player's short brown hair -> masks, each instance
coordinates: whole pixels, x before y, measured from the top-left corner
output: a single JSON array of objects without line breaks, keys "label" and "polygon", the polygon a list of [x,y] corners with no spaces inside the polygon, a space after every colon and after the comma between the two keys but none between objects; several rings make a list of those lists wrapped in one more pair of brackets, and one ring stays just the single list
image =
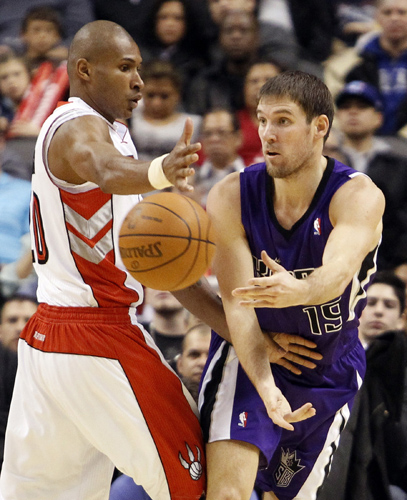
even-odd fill
[{"label": "player's short brown hair", "polygon": [[333,98],[328,88],[323,81],[314,75],[300,71],[285,71],[268,80],[263,86],[259,93],[259,102],[263,99],[271,96],[282,97],[287,97],[302,108],[306,116],[307,122],[310,123],[315,118],[321,115],[326,115],[329,121],[329,126],[328,131],[324,139],[328,138],[334,115],[334,103]]}]

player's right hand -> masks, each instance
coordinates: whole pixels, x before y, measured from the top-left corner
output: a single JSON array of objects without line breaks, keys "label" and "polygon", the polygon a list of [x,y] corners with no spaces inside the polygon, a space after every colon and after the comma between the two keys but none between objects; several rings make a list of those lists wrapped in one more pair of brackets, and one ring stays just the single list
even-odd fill
[{"label": "player's right hand", "polygon": [[317,365],[310,360],[320,360],[324,357],[318,352],[313,350],[316,346],[315,343],[298,335],[294,335],[285,333],[265,332],[266,338],[266,345],[269,357],[270,363],[274,363],[284,367],[293,373],[299,375],[303,372],[293,364],[300,365],[313,370]]},{"label": "player's right hand", "polygon": [[188,178],[195,173],[195,170],[189,166],[198,161],[199,157],[197,153],[201,148],[201,144],[199,143],[189,144],[193,133],[193,121],[188,117],[185,123],[183,133],[175,146],[168,156],[163,160],[163,170],[166,177],[175,187],[181,191],[193,191],[193,186],[188,183]]}]

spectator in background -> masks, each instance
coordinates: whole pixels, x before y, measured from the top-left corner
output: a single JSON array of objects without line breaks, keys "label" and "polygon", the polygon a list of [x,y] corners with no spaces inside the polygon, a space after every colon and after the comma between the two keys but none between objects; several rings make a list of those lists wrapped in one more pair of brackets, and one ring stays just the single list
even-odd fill
[{"label": "spectator in background", "polygon": [[367,369],[363,384],[357,396],[348,422],[342,434],[338,449],[333,458],[332,469],[318,496],[318,500],[331,500],[335,490],[335,500],[406,500],[407,496],[407,369],[407,340],[406,331],[402,330],[406,290],[404,282],[391,272],[378,272],[367,292],[367,304],[360,318],[359,336],[366,348]]},{"label": "spectator in background", "polygon": [[46,61],[52,61],[56,66],[62,61],[67,59],[68,51],[67,47],[62,45],[63,35],[63,29],[61,20],[57,10],[47,6],[34,7],[28,11],[23,19],[21,29],[21,37],[24,43],[24,54],[25,58],[28,63],[32,74],[38,68],[40,64]]},{"label": "spectator in background", "polygon": [[201,117],[197,115],[188,115],[181,110],[182,79],[180,74],[170,61],[153,60],[142,66],[141,75],[144,81],[143,98],[139,107],[134,110],[130,128],[132,137],[137,145],[139,160],[151,160],[166,153],[173,148],[182,132],[187,116],[191,116],[194,126],[193,143],[197,138],[201,121]]},{"label": "spectator in background", "polygon": [[204,69],[195,77],[190,86],[185,104],[188,112],[202,115],[210,109],[221,107],[228,108],[234,111],[243,108],[243,93],[244,79],[249,66],[259,57],[259,35],[257,19],[253,13],[240,10],[234,10],[227,13],[221,22],[219,36],[219,44],[222,55],[219,60],[214,60],[210,66]]},{"label": "spectator in background", "polygon": [[349,0],[347,1],[335,0],[338,26],[337,36],[348,46],[354,46],[360,36],[373,31],[378,27],[375,19],[376,11],[376,0]]},{"label": "spectator in background", "polygon": [[[7,147],[6,143],[5,134],[6,128],[2,130],[0,126],[0,166],[2,171],[7,173],[15,177],[30,181],[32,173],[32,163],[25,163],[17,152]],[[1,122],[1,116],[0,119]]]},{"label": "spectator in background", "polygon": [[362,81],[355,81],[346,85],[338,95],[336,99],[337,110],[336,117],[336,124],[342,135],[340,147],[341,151],[345,156],[347,164],[358,170],[366,173],[384,193],[386,200],[386,206],[383,219],[383,238],[378,254],[378,269],[391,269],[406,261],[407,257],[407,158],[393,150],[389,144],[382,138],[375,136],[383,121],[382,102],[376,88]]},{"label": "spectator in background", "polygon": [[[23,279],[28,277],[32,271],[32,266],[30,246],[29,223],[29,208],[31,192],[31,185],[29,181],[15,177],[3,171],[0,163],[0,297],[6,297],[12,294],[22,282]],[[0,136],[0,143],[5,139]]]},{"label": "spectator in background", "polygon": [[172,362],[177,355],[181,352],[182,341],[187,330],[188,320],[188,312],[174,296],[170,292],[166,291],[154,290],[150,288],[146,288],[145,293],[145,305],[151,309],[151,318],[150,322],[144,325],[151,335],[166,360]]},{"label": "spectator in background", "polygon": [[141,43],[143,38],[142,34],[145,27],[146,20],[152,10],[153,4],[151,0],[116,0],[113,2],[106,2],[106,0],[92,0],[93,14],[96,20],[108,20],[116,23],[122,26],[135,40],[139,44]]},{"label": "spectator in background", "polygon": [[374,86],[380,91],[383,102],[383,122],[378,131],[381,135],[396,135],[407,123],[407,0],[378,0],[376,19],[381,31],[375,35],[361,48],[360,57],[357,63],[346,75],[346,82],[357,80],[362,80]]},{"label": "spectator in background", "polygon": [[[294,39],[286,34],[283,28],[277,24],[272,24],[258,20],[259,32],[259,50],[263,58],[270,58],[282,66],[293,69],[297,67],[298,61],[298,46]],[[207,0],[208,9],[210,14],[209,31],[210,32],[211,56],[215,60],[222,54],[218,44],[220,26],[226,14],[234,10],[241,10],[253,14],[257,17],[257,6],[258,2],[255,0]]]},{"label": "spectator in background", "polygon": [[259,161],[263,161],[261,142],[258,135],[258,127],[257,110],[258,94],[261,87],[268,79],[273,77],[282,71],[281,67],[274,62],[265,60],[263,61],[255,62],[249,69],[245,77],[244,84],[244,107],[237,112],[237,116],[239,121],[242,137],[242,143],[238,150],[238,154],[242,157],[246,166],[248,166]]},{"label": "spectator in background", "polygon": [[21,49],[22,41],[20,36],[22,21],[28,10],[35,7],[47,5],[57,10],[61,16],[63,28],[65,36],[63,42],[68,47],[73,37],[80,27],[94,19],[91,0],[2,0],[0,3],[0,46],[13,48],[15,50]]},{"label": "spectator in background", "polygon": [[12,124],[15,115],[20,105],[24,98],[28,93],[31,79],[30,71],[24,59],[10,52],[0,56],[0,95],[2,112],[2,116],[7,119],[7,124],[6,129],[8,133],[16,131],[20,135],[37,136],[41,127],[28,123]]},{"label": "spectator in background", "polygon": [[0,343],[5,347],[13,351],[17,352],[18,340],[21,332],[28,321],[37,309],[38,304],[33,297],[15,294],[6,299],[0,310]]},{"label": "spectator in background", "polygon": [[23,58],[12,53],[8,53],[0,56],[0,92],[2,96],[2,102],[3,116],[8,120],[7,133],[7,138],[18,137],[36,138],[42,124],[55,107],[58,101],[65,96],[68,89],[68,80],[66,68],[66,61],[54,68],[52,61],[43,62],[37,69],[32,79],[29,67]]},{"label": "spectator in background", "polygon": [[322,76],[322,63],[331,55],[333,38],[335,32],[336,18],[333,2],[325,0],[282,0],[278,1],[272,0],[259,0],[258,17],[260,22],[272,27],[276,26],[283,31],[282,37],[289,39],[297,46],[298,54],[297,69]]},{"label": "spectator in background", "polygon": [[198,394],[200,381],[206,361],[208,357],[211,335],[211,330],[209,326],[204,323],[198,323],[189,328],[183,339],[181,352],[176,361],[176,370],[184,384],[194,398],[198,403]]},{"label": "spectator in background", "polygon": [[218,182],[230,173],[242,170],[245,166],[243,159],[238,155],[238,150],[242,143],[239,123],[235,114],[227,109],[215,109],[206,113],[203,118],[201,132],[201,142],[205,159],[201,167],[197,169],[193,180],[194,190],[190,195],[203,206],[205,206],[208,193],[211,188]]},{"label": "spectator in background", "polygon": [[[67,48],[61,45],[62,37],[62,25],[57,10],[50,7],[34,7],[27,12],[22,21],[21,30],[21,37],[24,42],[23,56],[29,71],[29,81],[24,83],[24,92],[18,96],[18,101],[13,100],[13,116],[8,128],[7,135],[9,142],[9,147],[20,154],[22,160],[29,164],[31,169],[35,142],[41,126],[57,105],[57,102],[66,98],[69,85],[66,64]],[[22,64],[22,61],[18,62],[10,54],[6,60],[9,65]]]},{"label": "spectator in background", "polygon": [[139,43],[144,63],[154,59],[159,59],[172,62],[182,76],[182,99],[186,94],[190,81],[208,62],[204,40],[201,35],[201,26],[191,7],[191,0],[155,0],[150,13],[145,22],[145,28],[143,37]]},{"label": "spectator in background", "polygon": [[360,318],[359,333],[359,339],[366,350],[371,344],[375,338],[387,331],[394,330],[402,330],[404,325],[405,311],[405,296],[406,294],[404,282],[391,271],[383,272],[378,272],[367,293],[367,304]]},{"label": "spectator in background", "polygon": [[[113,2],[106,2],[106,0],[92,0],[94,14],[96,19],[100,19],[109,20],[117,23],[126,29],[140,46],[145,42],[146,37],[151,37],[151,33],[148,32],[151,26],[150,23],[151,14],[155,8],[155,2],[151,0],[116,0]],[[199,37],[203,36],[206,41],[208,39],[207,30],[210,17],[205,1],[188,0],[188,12],[189,10],[194,23],[199,19]]]},{"label": "spectator in background", "polygon": [[8,299],[2,306],[0,303],[0,472],[3,460],[4,442],[5,432],[17,367],[17,340],[23,327],[37,308],[37,303],[33,301],[30,297],[14,296]]}]

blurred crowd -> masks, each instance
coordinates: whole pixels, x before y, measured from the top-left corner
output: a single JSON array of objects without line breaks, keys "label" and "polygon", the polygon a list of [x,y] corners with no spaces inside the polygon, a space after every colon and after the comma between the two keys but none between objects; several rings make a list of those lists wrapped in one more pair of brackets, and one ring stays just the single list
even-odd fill
[{"label": "blurred crowd", "polygon": [[[81,26],[95,19],[111,20],[123,26],[138,43],[142,57],[143,98],[128,124],[140,158],[150,160],[172,150],[189,115],[194,123],[193,141],[201,141],[202,147],[193,182],[195,189],[191,195],[204,207],[210,187],[228,174],[263,160],[256,119],[257,93],[266,80],[281,72],[295,68],[312,73],[323,79],[333,94],[337,110],[334,125],[325,147],[325,153],[370,176],[386,197],[383,237],[378,256],[378,282],[370,288],[365,315],[371,314],[369,339],[362,333],[370,369],[352,425],[353,439],[344,439],[347,457],[339,475],[332,474],[330,488],[346,487],[342,498],[406,500],[407,438],[407,357],[404,289],[407,282],[407,0],[111,0],[2,0],[0,4],[0,308],[0,369],[1,433],[3,433],[16,364],[14,340],[7,340],[6,326],[9,310],[15,307],[16,324],[24,323],[36,308],[36,278],[32,270],[29,230],[30,181],[35,141],[43,122],[60,101],[68,99],[69,91],[66,62],[70,40]],[[164,354],[195,396],[209,344],[209,333],[191,317],[170,294],[147,290],[142,319]],[[110,498],[144,498],[140,491],[121,496],[127,484]],[[188,366],[188,349],[194,350],[195,367]],[[399,449],[388,438],[397,432]],[[360,446],[369,447],[369,453],[360,457]],[[394,314],[394,322],[385,320],[390,309]],[[385,370],[390,364],[400,369]],[[398,384],[398,393],[389,390]]]}]

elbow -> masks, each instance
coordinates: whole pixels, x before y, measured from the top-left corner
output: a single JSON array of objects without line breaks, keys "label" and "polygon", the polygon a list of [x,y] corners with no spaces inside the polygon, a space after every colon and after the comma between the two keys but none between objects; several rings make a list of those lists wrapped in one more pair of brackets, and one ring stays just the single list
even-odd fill
[{"label": "elbow", "polygon": [[101,159],[95,152],[88,148],[85,152],[84,150],[81,155],[77,157],[76,165],[75,169],[77,173],[84,181],[91,182],[97,185],[104,193],[111,194],[115,193],[115,169],[112,161]]},{"label": "elbow", "polygon": [[117,185],[115,171],[114,166],[107,163],[102,165],[95,169],[94,182],[98,185],[102,192],[108,194],[112,194],[117,193]]}]

